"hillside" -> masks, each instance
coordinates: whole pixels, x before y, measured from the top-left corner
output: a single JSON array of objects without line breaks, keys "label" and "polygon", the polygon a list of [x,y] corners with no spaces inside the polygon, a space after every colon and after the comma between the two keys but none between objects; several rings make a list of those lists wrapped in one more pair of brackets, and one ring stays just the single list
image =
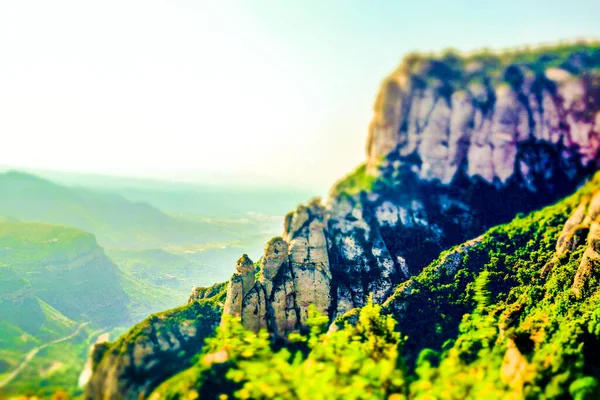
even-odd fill
[{"label": "hillside", "polygon": [[600,395],[597,353],[600,340],[598,325],[599,290],[598,249],[600,205],[600,177],[599,173],[591,183],[563,201],[492,229],[476,239],[457,246],[444,253],[417,275],[400,285],[382,307],[370,303],[339,318],[326,335],[327,318],[311,312],[308,324],[312,325],[310,341],[288,344],[291,351],[272,349],[265,336],[245,329],[238,322],[230,321],[226,329],[221,328],[196,365],[163,383],[150,398],[177,398],[199,395],[203,398],[217,398],[221,394],[243,398],[313,398],[314,392],[325,398],[383,398],[394,395],[414,399],[482,399],[528,398],[561,399],[566,398],[593,399]]},{"label": "hillside", "polygon": [[[599,173],[593,180],[573,195],[553,205],[493,228],[479,237],[444,252],[420,273],[400,285],[382,307],[370,304],[339,317],[326,335],[327,317],[310,314],[311,340],[306,349],[303,340],[288,344],[290,351],[272,349],[265,335],[257,334],[232,321],[227,328],[218,330],[217,336],[204,351],[196,364],[162,383],[149,398],[179,398],[199,395],[203,398],[218,398],[219,393],[254,398],[312,398],[311,393],[330,393],[331,398],[346,398],[357,390],[363,390],[364,398],[383,398],[394,393],[416,399],[510,398],[593,399],[600,394],[596,354],[600,337],[597,327],[599,301],[597,281],[600,276],[596,263],[600,257],[596,243],[599,233],[596,220],[600,214],[600,177]],[[365,370],[373,361],[381,370]],[[154,350],[152,357],[159,357],[162,352]],[[378,354],[373,347],[386,350]],[[389,331],[395,326],[400,333]]]},{"label": "hillside", "polygon": [[231,240],[238,237],[229,227],[215,224],[173,217],[164,213],[147,203],[130,201],[119,195],[88,190],[83,188],[62,186],[29,174],[13,171],[0,175],[0,215],[16,218],[23,221],[51,223],[75,227],[95,234],[100,244],[107,247],[126,248],[155,248],[171,245],[180,245]]},{"label": "hillside", "polygon": [[16,273],[29,284],[36,296],[59,310],[69,318],[79,320],[94,321],[105,324],[127,321],[129,316],[122,309],[127,300],[125,293],[120,289],[117,266],[109,259],[98,245],[93,235],[76,229],[36,223],[0,223],[0,270],[1,274]]},{"label": "hillside", "polygon": [[74,328],[76,324],[58,311],[35,295],[35,291],[30,284],[11,268],[0,268],[0,322],[2,326],[0,338],[0,358],[6,363],[5,368],[9,367],[7,360],[16,361],[12,359],[16,354],[20,354],[31,348],[35,344],[59,337]]},{"label": "hillside", "polygon": [[[122,287],[121,273],[98,245],[93,235],[74,228],[35,223],[21,223],[10,219],[0,225],[0,394],[30,392],[35,386],[38,393],[45,386],[47,395],[60,386],[73,385],[80,367],[84,364],[88,337],[96,329],[109,329],[120,324],[130,324],[133,317],[130,312],[132,301]],[[46,346],[67,337],[71,339]],[[146,305],[144,312],[150,311]],[[47,381],[51,375],[53,381]]]},{"label": "hillside", "polygon": [[[174,275],[181,271],[182,276],[207,275],[206,267],[161,250],[140,251],[141,262],[149,262],[145,269],[134,263],[129,268],[120,269],[97,243],[93,235],[75,228],[37,223],[22,223],[8,217],[0,226],[0,382],[9,377],[34,349],[41,348],[28,365],[4,387],[0,386],[0,393],[21,393],[50,394],[59,386],[74,392],[77,377],[85,361],[90,343],[98,332],[111,332],[142,320],[151,312],[176,306],[188,297],[192,284],[175,279],[178,284],[170,284],[167,277],[153,279],[153,270],[159,276],[161,261],[171,261],[165,268],[172,267]],[[86,327],[70,340],[44,347],[47,344],[68,336],[82,325]],[[53,379],[46,378],[49,373]]]},{"label": "hillside", "polygon": [[[330,197],[324,202],[311,201],[285,216],[282,237],[268,242],[263,258],[264,276],[248,288],[236,286],[229,298],[242,301],[231,315],[240,316],[246,327],[265,328],[283,338],[290,332],[307,331],[306,321],[310,303],[333,319],[353,308],[364,306],[370,294],[376,303],[383,303],[394,291],[396,286],[421,271],[444,250],[478,236],[491,227],[510,221],[514,216],[546,206],[573,192],[597,170],[600,164],[600,85],[600,50],[596,43],[586,45],[558,46],[507,54],[481,53],[462,57],[449,53],[438,56],[410,55],[384,83],[378,98],[367,144],[367,163],[333,186]],[[232,281],[249,278],[252,272],[234,274]]]}]

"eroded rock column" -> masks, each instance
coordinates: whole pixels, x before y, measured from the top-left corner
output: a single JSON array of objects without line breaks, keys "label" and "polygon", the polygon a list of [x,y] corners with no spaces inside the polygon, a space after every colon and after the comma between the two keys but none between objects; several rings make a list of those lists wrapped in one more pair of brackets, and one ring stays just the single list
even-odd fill
[{"label": "eroded rock column", "polygon": [[243,326],[251,330],[267,329],[278,336],[284,337],[291,332],[300,331],[305,327],[308,316],[308,307],[313,303],[319,312],[326,314],[330,313],[331,303],[330,287],[331,277],[327,240],[323,220],[324,212],[322,207],[317,201],[305,206],[301,206],[287,217],[283,237],[272,238],[266,245],[260,267],[258,280],[254,280],[254,268],[251,260],[244,255],[236,266],[237,272],[230,278],[224,313],[241,318]]}]

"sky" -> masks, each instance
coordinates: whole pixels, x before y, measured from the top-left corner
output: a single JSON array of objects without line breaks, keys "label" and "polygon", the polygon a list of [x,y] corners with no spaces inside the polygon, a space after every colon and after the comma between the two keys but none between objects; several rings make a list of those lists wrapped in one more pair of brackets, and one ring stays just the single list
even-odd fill
[{"label": "sky", "polygon": [[306,187],[329,185],[362,162],[372,107],[381,81],[397,66],[403,55],[411,51],[437,51],[448,48],[471,50],[484,47],[501,48],[585,37],[600,38],[600,3],[596,0],[543,1],[429,0],[410,1],[324,0],[188,0],[16,1],[0,0],[0,164],[21,167],[113,175],[216,183],[294,185]]}]

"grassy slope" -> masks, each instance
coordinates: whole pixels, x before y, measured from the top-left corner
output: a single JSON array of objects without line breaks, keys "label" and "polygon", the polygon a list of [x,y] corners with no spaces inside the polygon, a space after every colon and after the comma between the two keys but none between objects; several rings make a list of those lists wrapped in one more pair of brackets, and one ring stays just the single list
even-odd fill
[{"label": "grassy slope", "polygon": [[[127,390],[122,395],[131,398],[137,398],[139,394],[138,390],[151,389],[174,374],[192,365],[195,359],[195,353],[200,351],[205,338],[212,335],[221,318],[222,309],[226,294],[226,283],[219,283],[207,289],[206,297],[180,307],[154,314],[137,324],[112,343],[107,344],[96,350],[94,356],[94,374],[87,390],[87,396],[95,396],[106,395],[106,390],[116,390],[113,386],[115,377],[106,378],[114,373],[119,381],[120,390]],[[170,335],[180,330],[182,324],[192,324],[196,330],[196,337],[188,342],[182,342],[181,348],[175,353],[173,349],[162,348],[157,341]],[[129,368],[130,357],[137,352],[136,346],[146,348],[152,348],[150,359],[152,364],[151,371],[140,372],[140,368]],[[110,381],[107,388],[105,379]]]},{"label": "grassy slope", "polygon": [[9,268],[30,284],[36,296],[50,304],[71,319],[96,321],[104,323],[127,319],[127,315],[119,316],[121,306],[127,299],[119,284],[118,268],[105,254],[102,248],[98,246],[93,235],[73,228],[34,223],[5,223],[0,225],[0,270],[4,274]]},{"label": "grassy slope", "polygon": [[17,265],[22,267],[35,268],[42,263],[48,264],[52,261],[61,259],[68,260],[73,258],[84,252],[88,252],[97,246],[93,235],[79,230],[53,225],[34,223],[12,223],[0,223],[0,266],[8,267]]}]

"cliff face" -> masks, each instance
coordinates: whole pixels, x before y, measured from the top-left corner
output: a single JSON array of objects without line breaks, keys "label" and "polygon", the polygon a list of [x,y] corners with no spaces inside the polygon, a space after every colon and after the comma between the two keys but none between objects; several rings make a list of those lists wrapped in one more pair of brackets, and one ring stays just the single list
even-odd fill
[{"label": "cliff face", "polygon": [[328,313],[332,303],[331,283],[332,279],[328,243],[323,218],[326,210],[317,202],[313,202],[306,206],[300,206],[297,211],[286,217],[283,237],[276,237],[267,243],[261,263],[259,277],[255,280],[255,268],[251,260],[245,255],[237,262],[236,272],[229,281],[224,309],[224,313],[240,317],[247,328],[254,330],[265,328],[281,336],[304,327],[308,314],[308,306],[314,304],[317,310],[323,313]]},{"label": "cliff face", "polygon": [[92,355],[92,375],[86,389],[85,399],[135,399],[144,398],[162,381],[191,365],[193,356],[201,350],[205,339],[214,332],[220,322],[224,284],[210,288],[203,288],[202,293],[194,292],[187,305],[151,316],[136,326],[114,343],[104,343],[95,345]]},{"label": "cliff face", "polygon": [[595,164],[599,145],[600,116],[598,109],[600,98],[600,77],[590,69],[598,66],[597,50],[580,49],[569,53],[559,65],[552,53],[540,54],[536,60],[528,62],[517,57],[510,57],[505,61],[489,56],[475,56],[465,59],[457,59],[450,55],[437,59],[407,58],[398,70],[384,83],[375,108],[375,115],[370,127],[367,149],[369,166],[376,166],[381,158],[393,154],[401,158],[418,155],[414,170],[421,180],[429,181],[438,180],[443,184],[451,184],[460,172],[469,177],[479,177],[490,184],[505,185],[515,175],[520,176],[531,190],[535,188],[536,167],[544,166],[529,161],[529,148],[543,142],[555,148],[563,160],[575,160],[584,167]]},{"label": "cliff face", "polygon": [[245,326],[254,330],[264,327],[281,336],[303,328],[309,303],[333,318],[363,304],[371,293],[375,302],[383,302],[390,296],[395,286],[418,272],[447,248],[478,236],[490,227],[510,220],[516,215],[551,203],[572,192],[598,168],[600,139],[600,76],[595,68],[600,66],[600,52],[595,46],[573,46],[498,55],[482,54],[460,57],[450,54],[438,57],[409,56],[385,82],[378,97],[368,139],[366,165],[336,184],[324,205],[316,200],[286,216],[284,234],[267,244],[257,280],[249,260],[241,259],[236,272],[229,283],[225,313],[240,316]]}]

